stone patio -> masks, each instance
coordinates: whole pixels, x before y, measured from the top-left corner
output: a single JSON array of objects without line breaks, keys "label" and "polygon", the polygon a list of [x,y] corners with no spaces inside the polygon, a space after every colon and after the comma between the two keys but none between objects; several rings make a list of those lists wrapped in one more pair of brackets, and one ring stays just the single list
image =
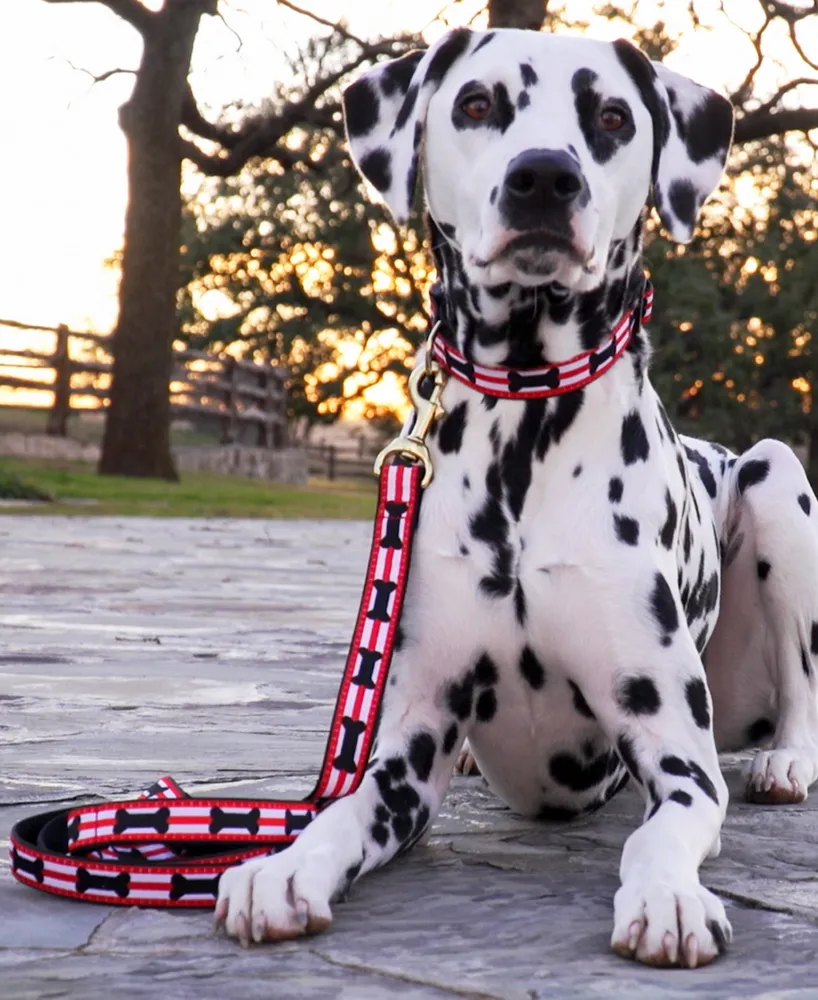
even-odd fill
[{"label": "stone patio", "polygon": [[97,796],[121,796],[170,772],[189,792],[247,796],[306,795],[316,776],[366,560],[369,526],[363,523],[158,520],[0,516],[0,845],[0,999],[7,1000],[143,998],[345,998],[607,998],[818,998],[818,827],[812,799],[803,806],[766,809],[741,803],[737,760],[725,761],[734,795],[719,858],[704,865],[702,881],[726,900],[737,939],[726,958],[695,972],[650,970],[617,958],[607,951],[620,847],[642,812],[637,795],[628,789],[600,814],[568,826],[534,824],[511,815],[476,778],[455,780],[429,844],[357,885],[346,903],[336,905],[334,927],[322,937],[244,951],[211,931],[209,913],[115,909],[61,900],[28,890],[11,879],[5,857],[9,828],[20,816]]}]

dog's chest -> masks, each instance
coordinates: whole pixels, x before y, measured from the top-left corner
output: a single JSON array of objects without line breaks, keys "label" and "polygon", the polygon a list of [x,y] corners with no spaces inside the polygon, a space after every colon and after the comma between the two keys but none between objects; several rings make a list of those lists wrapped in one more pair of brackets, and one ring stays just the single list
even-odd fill
[{"label": "dog's chest", "polygon": [[567,394],[541,401],[511,401],[487,399],[454,385],[432,444],[435,478],[427,499],[434,512],[424,536],[439,554],[468,560],[480,576],[479,590],[486,596],[504,597],[513,594],[518,581],[533,583],[538,575],[557,565],[610,566],[621,560],[628,561],[655,544],[668,517],[668,495],[676,498],[677,522],[670,526],[675,547],[684,486],[677,457],[677,447],[663,430],[652,390],[648,386],[643,397],[629,392],[614,405],[609,391]]}]

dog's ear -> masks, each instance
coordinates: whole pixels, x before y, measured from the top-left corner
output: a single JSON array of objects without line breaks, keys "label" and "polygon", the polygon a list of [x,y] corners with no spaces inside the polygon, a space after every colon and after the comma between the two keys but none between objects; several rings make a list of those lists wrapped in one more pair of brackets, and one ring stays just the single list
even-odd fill
[{"label": "dog's ear", "polygon": [[362,175],[376,190],[397,221],[402,224],[408,220],[417,178],[420,150],[428,104],[435,91],[450,68],[468,48],[473,34],[468,28],[452,30],[426,51],[412,52],[396,60],[378,64],[364,74],[344,91],[343,104],[348,142],[353,161]]},{"label": "dog's ear", "polygon": [[639,89],[653,119],[654,145],[652,177],[655,206],[666,231],[677,242],[686,243],[691,240],[700,209],[720,181],[732,140],[733,130],[733,107],[725,97],[649,59],[628,42],[621,40],[614,43],[617,54]]}]

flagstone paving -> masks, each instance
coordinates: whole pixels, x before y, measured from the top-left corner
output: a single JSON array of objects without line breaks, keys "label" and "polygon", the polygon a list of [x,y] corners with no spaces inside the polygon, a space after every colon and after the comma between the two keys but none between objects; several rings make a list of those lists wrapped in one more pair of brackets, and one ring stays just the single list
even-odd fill
[{"label": "flagstone paving", "polygon": [[[705,863],[702,881],[725,899],[737,939],[725,959],[697,971],[658,971],[624,961],[607,952],[620,847],[642,813],[638,797],[628,789],[598,815],[568,826],[531,823],[505,810],[478,778],[456,778],[428,845],[357,884],[328,934],[299,942],[243,950],[211,931],[209,913],[132,910],[86,905],[42,895],[13,882],[5,858],[0,866],[0,1000],[147,998],[341,998],[345,1000],[475,998],[778,998],[818,998],[818,830],[813,799],[800,806],[766,809],[741,803],[738,759],[724,761],[733,795],[720,858]],[[317,772],[366,560],[369,526],[359,523],[0,517],[0,845],[5,853],[10,825],[30,812],[131,792],[170,772],[193,794],[306,795]]]}]

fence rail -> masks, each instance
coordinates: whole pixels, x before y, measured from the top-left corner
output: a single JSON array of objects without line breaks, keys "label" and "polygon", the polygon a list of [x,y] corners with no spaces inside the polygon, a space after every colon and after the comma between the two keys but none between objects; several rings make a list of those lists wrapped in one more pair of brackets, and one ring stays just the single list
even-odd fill
[{"label": "fence rail", "polygon": [[307,449],[309,474],[333,481],[339,478],[372,478],[375,454],[366,455],[356,448],[345,448],[330,444],[324,445],[310,445]]},{"label": "fence rail", "polygon": [[[219,424],[222,444],[244,440],[244,431],[249,429],[253,445],[269,448],[280,448],[286,443],[286,372],[278,366],[186,349],[174,351],[170,389],[171,405],[173,416],[215,420]],[[47,434],[65,437],[74,397],[92,398],[107,406],[109,394],[108,384],[99,384],[109,379],[114,367],[110,354],[110,337],[95,333],[69,330],[66,326],[47,327],[0,319],[0,326],[21,331],[54,334],[55,348],[51,353],[29,349],[0,348],[0,387],[51,392],[53,399],[47,422]],[[50,382],[20,374],[28,369],[54,372]],[[73,341],[80,341],[93,346],[91,355],[76,356]]]}]

